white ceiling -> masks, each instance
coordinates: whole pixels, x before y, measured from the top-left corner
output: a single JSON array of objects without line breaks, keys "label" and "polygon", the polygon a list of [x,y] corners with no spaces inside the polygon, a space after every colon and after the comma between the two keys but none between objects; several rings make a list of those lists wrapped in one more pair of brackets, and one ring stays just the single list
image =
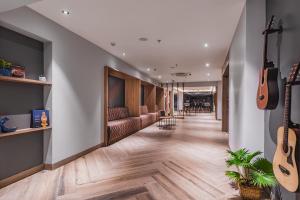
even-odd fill
[{"label": "white ceiling", "polygon": [[[33,4],[29,7],[101,47],[107,51],[156,79],[161,75],[161,81],[166,82],[171,80],[188,82],[195,81],[214,81],[221,80],[221,68],[224,63],[232,38],[244,5],[245,0],[45,0]],[[170,74],[175,72],[190,72],[192,76],[185,78],[176,78]],[[67,16],[62,14],[63,9],[69,10],[71,14]],[[143,42],[137,40],[141,37],[146,37],[149,41]],[[210,68],[205,67],[206,62],[210,62]],[[203,43],[208,43],[209,47],[205,48]],[[117,46],[111,46],[111,42],[115,42]],[[172,69],[169,67],[174,67],[178,63],[178,68]],[[152,69],[149,73],[147,70],[148,67]],[[160,44],[156,40],[161,40]],[[156,72],[153,68],[157,68]]]},{"label": "white ceiling", "polygon": [[28,4],[38,1],[41,1],[39,0],[1,0],[0,3],[0,13],[3,12],[18,8],[19,7],[21,7]]}]

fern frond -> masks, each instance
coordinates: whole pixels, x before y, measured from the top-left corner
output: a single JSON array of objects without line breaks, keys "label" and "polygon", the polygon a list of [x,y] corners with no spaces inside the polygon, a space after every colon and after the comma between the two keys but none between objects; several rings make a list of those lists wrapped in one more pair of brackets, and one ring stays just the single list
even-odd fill
[{"label": "fern frond", "polygon": [[276,186],[277,184],[277,182],[275,176],[273,174],[269,174],[257,171],[253,171],[251,174],[251,183],[255,186],[257,186],[261,188],[272,187]]},{"label": "fern frond", "polygon": [[250,153],[245,156],[245,161],[249,163],[257,156],[262,154],[262,152],[260,151],[255,151],[257,152]]},{"label": "fern frond", "polygon": [[241,176],[238,172],[232,171],[226,171],[225,174],[229,179],[235,182],[239,182],[241,180]]},{"label": "fern frond", "polygon": [[254,166],[255,170],[268,174],[273,174],[273,170],[272,163],[267,160],[268,159],[262,158],[257,158],[253,163],[253,168]]}]

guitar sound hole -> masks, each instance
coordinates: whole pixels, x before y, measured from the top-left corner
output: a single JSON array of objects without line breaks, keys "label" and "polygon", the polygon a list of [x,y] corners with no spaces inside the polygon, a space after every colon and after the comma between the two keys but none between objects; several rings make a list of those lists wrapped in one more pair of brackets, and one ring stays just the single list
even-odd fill
[{"label": "guitar sound hole", "polygon": [[258,99],[263,100],[264,99],[264,95],[262,95],[258,97],[260,98]]},{"label": "guitar sound hole", "polygon": [[288,171],[285,167],[284,167],[280,165],[279,164],[279,168],[282,173],[288,176],[290,175],[289,169]]}]

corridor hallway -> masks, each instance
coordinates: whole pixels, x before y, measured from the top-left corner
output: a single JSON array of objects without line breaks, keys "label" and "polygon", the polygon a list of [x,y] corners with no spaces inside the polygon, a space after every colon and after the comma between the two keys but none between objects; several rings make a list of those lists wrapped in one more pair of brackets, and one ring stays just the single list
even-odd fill
[{"label": "corridor hallway", "polygon": [[216,199],[232,199],[238,192],[230,187],[228,179],[224,176],[226,151],[228,147],[228,136],[220,131],[222,122],[214,120],[214,114],[199,114],[195,116],[190,116],[182,120],[177,120],[176,130],[159,130],[155,124],[108,147],[101,148],[54,171],[42,171],[0,190],[0,200],[20,199],[24,200],[81,199],[94,199],[101,200],[108,199],[145,200],[155,199],[159,200],[176,199],[182,200],[193,199],[197,200]]}]

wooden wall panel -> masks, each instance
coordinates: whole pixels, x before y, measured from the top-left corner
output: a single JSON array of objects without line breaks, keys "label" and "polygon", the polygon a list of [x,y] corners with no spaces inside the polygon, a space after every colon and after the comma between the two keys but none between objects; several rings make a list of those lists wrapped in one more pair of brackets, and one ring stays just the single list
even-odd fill
[{"label": "wooden wall panel", "polygon": [[105,145],[108,145],[108,135],[107,131],[108,115],[108,85],[109,68],[110,67],[105,66],[104,69],[104,141]]},{"label": "wooden wall panel", "polygon": [[223,75],[222,82],[223,82],[222,87],[223,87],[222,90],[223,91],[222,94],[222,131],[227,132],[229,131],[229,70],[229,66],[228,65]]},{"label": "wooden wall panel", "polygon": [[129,110],[129,112],[130,116],[135,117],[139,117],[140,115],[140,95],[141,91],[140,88],[141,82],[139,79],[133,78],[127,78],[125,81],[125,105]]},{"label": "wooden wall panel", "polygon": [[156,87],[156,105],[157,105],[159,110],[164,110],[164,89],[159,87]]},{"label": "wooden wall panel", "polygon": [[156,87],[153,85],[147,84],[149,85],[145,85],[144,90],[145,88],[144,93],[144,99],[145,105],[147,105],[149,113],[150,112],[155,112],[156,98]]}]

